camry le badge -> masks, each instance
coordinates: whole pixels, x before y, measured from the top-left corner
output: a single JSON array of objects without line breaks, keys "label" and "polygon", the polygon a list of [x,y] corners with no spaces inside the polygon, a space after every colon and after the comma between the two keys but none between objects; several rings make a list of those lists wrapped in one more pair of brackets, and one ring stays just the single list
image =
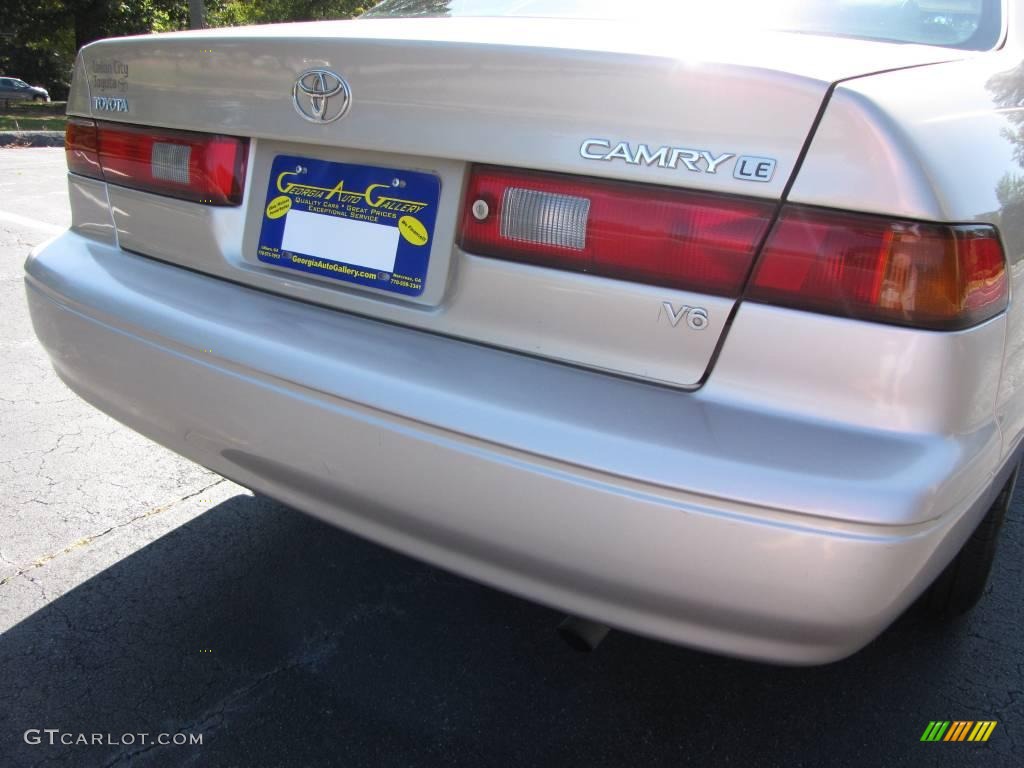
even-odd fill
[{"label": "camry le badge", "polygon": [[351,88],[345,79],[333,71],[325,69],[309,69],[298,76],[292,90],[293,105],[296,111],[303,119],[316,124],[324,124],[333,122],[345,115],[350,106],[352,98]]},{"label": "camry le badge", "polygon": [[626,141],[613,142],[606,139],[589,138],[580,143],[580,156],[586,160],[607,161],[620,160],[630,165],[641,166],[655,166],[668,169],[682,168],[695,173],[717,174],[720,168],[730,161],[735,161],[733,176],[740,180],[766,182],[770,180],[774,172],[776,162],[773,158],[743,156],[738,158],[736,153],[725,152],[719,154],[706,150],[667,146],[652,147],[644,143],[632,145]]}]

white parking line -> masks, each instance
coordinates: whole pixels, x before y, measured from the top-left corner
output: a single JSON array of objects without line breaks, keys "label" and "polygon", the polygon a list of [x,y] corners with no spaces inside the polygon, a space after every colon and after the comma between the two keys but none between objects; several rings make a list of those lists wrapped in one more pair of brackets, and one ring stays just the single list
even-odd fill
[{"label": "white parking line", "polygon": [[0,210],[0,222],[5,222],[33,229],[51,235],[58,234],[64,231],[66,228],[13,213]]}]

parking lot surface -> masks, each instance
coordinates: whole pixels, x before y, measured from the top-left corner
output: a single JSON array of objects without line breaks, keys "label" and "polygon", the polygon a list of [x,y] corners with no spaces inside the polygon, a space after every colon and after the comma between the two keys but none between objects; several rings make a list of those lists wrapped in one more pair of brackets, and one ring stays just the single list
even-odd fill
[{"label": "parking lot surface", "polygon": [[[594,655],[575,654],[555,638],[558,614],[386,551],[258,496],[165,451],[88,407],[57,379],[31,330],[20,275],[27,250],[68,226],[62,150],[0,150],[0,527],[0,766],[426,766],[431,765],[678,766],[1007,766],[1024,764],[1024,608],[1021,601],[1023,498],[1019,492],[1010,514],[990,593],[975,613],[947,631],[936,631],[912,611],[868,648],[846,661],[822,668],[786,669],[718,658],[615,632]],[[932,720],[998,720],[988,743],[921,743],[921,735]],[[201,735],[202,744],[152,744],[160,734]]]}]

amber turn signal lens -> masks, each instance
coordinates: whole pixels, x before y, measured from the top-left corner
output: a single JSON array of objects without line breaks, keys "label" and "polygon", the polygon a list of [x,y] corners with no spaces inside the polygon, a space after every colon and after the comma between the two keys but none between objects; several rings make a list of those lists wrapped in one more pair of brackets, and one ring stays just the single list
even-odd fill
[{"label": "amber turn signal lens", "polygon": [[831,211],[791,205],[785,209],[769,237],[745,296],[749,300],[840,316],[930,329],[955,330],[978,324],[1005,310],[1008,299],[1008,286],[1004,253],[995,228],[987,225],[948,225],[896,220],[869,215]]}]

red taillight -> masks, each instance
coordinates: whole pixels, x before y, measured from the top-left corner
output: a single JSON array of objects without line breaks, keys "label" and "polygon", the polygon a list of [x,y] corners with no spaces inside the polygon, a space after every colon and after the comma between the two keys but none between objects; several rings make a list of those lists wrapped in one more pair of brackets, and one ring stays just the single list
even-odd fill
[{"label": "red taillight", "polygon": [[749,271],[756,248],[767,229],[774,207],[772,203],[652,186],[489,167],[475,167],[466,194],[460,246],[473,254],[632,281],[726,296],[737,296]]},{"label": "red taillight", "polygon": [[105,180],[109,183],[211,205],[238,205],[242,199],[247,156],[247,140],[234,137],[91,121],[72,117],[67,125],[65,142],[69,168],[72,172]]},{"label": "red taillight", "polygon": [[66,159],[69,170],[74,173],[95,178],[102,178],[102,173],[99,165],[96,123],[94,121],[75,117],[69,117],[66,123],[65,140]]},{"label": "red taillight", "polygon": [[874,216],[793,206],[785,209],[766,244],[744,298],[793,308],[849,317],[933,329],[957,329],[977,324],[1001,312],[1007,305],[1008,291],[1004,254],[995,229],[984,225],[950,225],[891,220]]}]

